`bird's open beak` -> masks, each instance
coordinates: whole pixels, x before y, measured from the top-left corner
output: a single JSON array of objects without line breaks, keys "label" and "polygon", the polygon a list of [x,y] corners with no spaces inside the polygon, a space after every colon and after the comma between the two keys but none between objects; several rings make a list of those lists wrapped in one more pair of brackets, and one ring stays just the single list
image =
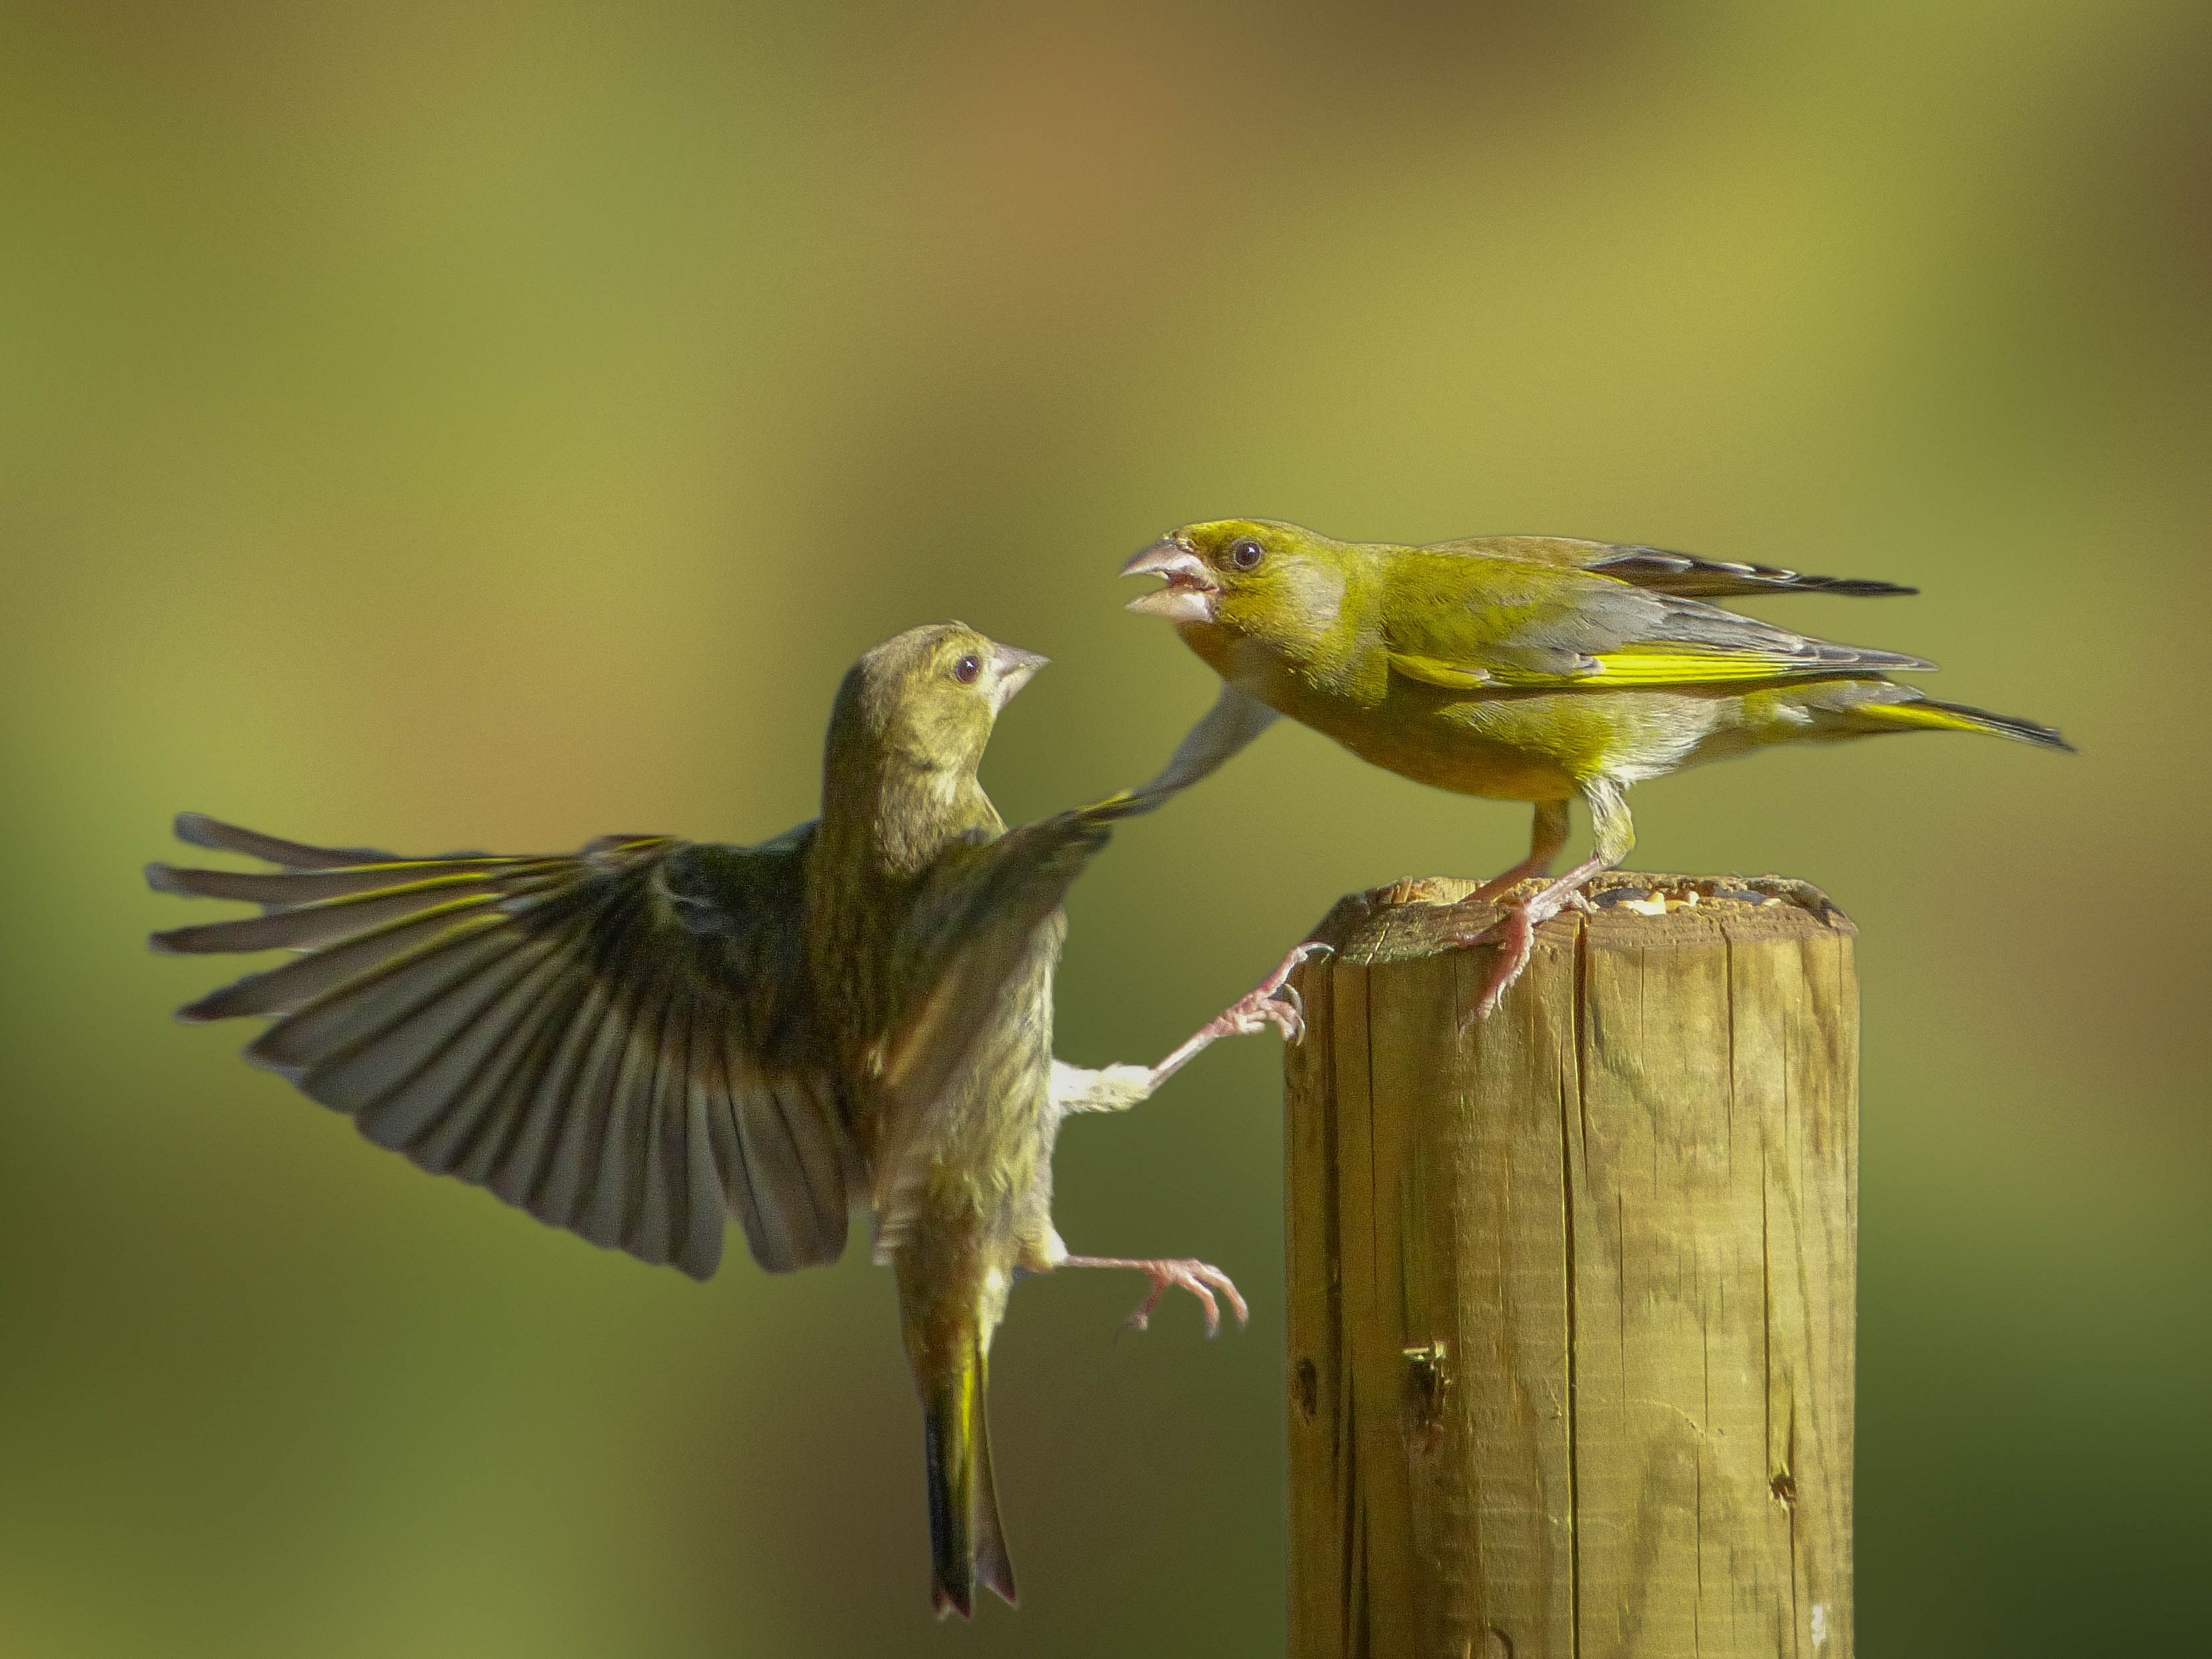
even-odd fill
[{"label": "bird's open beak", "polygon": [[997,673],[994,711],[1002,709],[1048,661],[1043,655],[994,642],[994,666]]},{"label": "bird's open beak", "polygon": [[1176,623],[1212,622],[1220,592],[1204,561],[1188,546],[1170,538],[1142,550],[1124,566],[1121,575],[1160,575],[1168,585],[1141,595],[1128,603],[1127,609],[1138,614],[1158,617]]}]

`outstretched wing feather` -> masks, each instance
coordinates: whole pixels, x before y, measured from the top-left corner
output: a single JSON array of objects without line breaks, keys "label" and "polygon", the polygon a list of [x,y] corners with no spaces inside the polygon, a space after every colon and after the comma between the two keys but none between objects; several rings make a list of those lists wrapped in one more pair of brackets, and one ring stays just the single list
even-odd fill
[{"label": "outstretched wing feather", "polygon": [[157,890],[259,902],[264,915],[161,933],[157,947],[182,953],[292,949],[301,956],[202,998],[182,1012],[192,1021],[253,1014],[273,1018],[248,1057],[289,1077],[309,1096],[352,1116],[363,1136],[599,1243],[704,1278],[718,1265],[726,1212],[737,1210],[755,1258],[777,1272],[836,1258],[845,1243],[847,1152],[839,1089],[811,1043],[797,944],[809,828],[757,848],[697,846],[657,837],[606,837],[573,856],[459,854],[428,860],[306,846],[187,813],[177,821],[181,839],[279,866],[264,872],[149,868]]}]

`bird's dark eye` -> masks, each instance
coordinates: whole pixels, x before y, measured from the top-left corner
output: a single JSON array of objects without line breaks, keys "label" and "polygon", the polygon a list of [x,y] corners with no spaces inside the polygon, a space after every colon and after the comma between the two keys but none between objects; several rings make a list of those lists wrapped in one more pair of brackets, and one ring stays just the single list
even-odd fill
[{"label": "bird's dark eye", "polygon": [[1231,561],[1238,570],[1249,571],[1255,568],[1261,562],[1265,550],[1258,541],[1249,538],[1243,538],[1233,542],[1228,550]]},{"label": "bird's dark eye", "polygon": [[957,681],[964,685],[970,685],[975,683],[980,676],[981,666],[981,659],[976,655],[969,654],[960,659],[953,667],[952,673]]}]

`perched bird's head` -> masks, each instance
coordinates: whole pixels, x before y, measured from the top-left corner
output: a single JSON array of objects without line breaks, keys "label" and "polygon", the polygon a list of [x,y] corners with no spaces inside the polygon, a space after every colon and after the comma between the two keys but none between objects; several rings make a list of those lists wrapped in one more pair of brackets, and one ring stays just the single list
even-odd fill
[{"label": "perched bird's head", "polygon": [[837,696],[829,732],[833,766],[841,755],[884,762],[895,759],[949,780],[974,776],[1000,711],[1048,660],[1042,656],[994,641],[957,622],[912,629],[868,651],[848,673]]},{"label": "perched bird's head", "polygon": [[1139,614],[1159,617],[1182,628],[1219,626],[1245,635],[1266,635],[1290,629],[1326,629],[1334,620],[1342,601],[1352,549],[1296,525],[1265,520],[1231,520],[1186,526],[1134,556],[1123,568],[1123,575],[1159,575],[1168,585],[1131,601],[1127,608]]}]

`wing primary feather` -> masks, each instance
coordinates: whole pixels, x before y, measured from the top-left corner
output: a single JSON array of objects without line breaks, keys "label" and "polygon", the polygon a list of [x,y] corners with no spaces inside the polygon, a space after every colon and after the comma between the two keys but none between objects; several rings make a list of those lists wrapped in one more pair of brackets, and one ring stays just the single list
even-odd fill
[{"label": "wing primary feather", "polygon": [[684,1123],[687,1225],[678,1241],[674,1263],[694,1279],[704,1279],[712,1276],[720,1264],[728,1212],[717,1175],[709,1125],[717,1106],[712,1091],[722,1069],[715,1055],[719,1046],[709,1034],[704,1051],[695,1062],[689,1075]]},{"label": "wing primary feather", "polygon": [[562,1225],[576,1225],[592,1188],[629,1020],[635,1010],[635,944],[643,929],[643,921],[633,911],[623,911],[616,928],[593,945],[588,1039],[578,1048],[572,1073],[563,1085],[566,1105],[549,1124],[547,1148],[541,1168],[533,1177],[529,1201],[533,1214]]},{"label": "wing primary feather", "polygon": [[185,812],[177,815],[172,829],[177,840],[207,849],[234,852],[295,869],[310,869],[395,862],[392,854],[368,849],[322,848],[261,834],[195,812]]},{"label": "wing primary feather", "polygon": [[[588,929],[581,919],[551,955],[552,971],[530,991],[530,1009],[511,1036],[500,1063],[473,1086],[465,1112],[458,1113],[449,1132],[441,1133],[441,1155],[456,1176],[495,1191],[506,1201],[527,1208],[495,1178],[532,1114],[538,1110],[545,1084],[560,1055],[566,1051],[571,1028],[591,988],[591,980],[575,956],[574,936]],[[410,1156],[433,1150],[420,1139],[411,1146]]]},{"label": "wing primary feather", "polygon": [[757,1257],[772,1272],[789,1272],[799,1264],[800,1250],[795,1236],[802,1227],[811,1231],[811,1206],[799,1164],[787,1097],[792,1086],[787,1079],[763,1079],[761,1089],[738,1106],[737,1126],[744,1147],[748,1187],[758,1219],[758,1233],[748,1233]]},{"label": "wing primary feather", "polygon": [[599,1171],[629,1046],[630,1022],[638,1002],[635,989],[619,985],[611,991],[588,1050],[581,1056],[569,1110],[556,1127],[554,1146],[534,1198],[533,1212],[604,1243],[590,1231],[586,1213],[597,1189]]},{"label": "wing primary feather", "polygon": [[586,973],[573,969],[556,1000],[552,1000],[533,1039],[529,1086],[502,1099],[472,1135],[465,1156],[471,1176],[516,1206],[538,1213],[535,1194],[571,1097],[578,1067],[595,1028],[590,1018],[596,990]]},{"label": "wing primary feather", "polygon": [[193,926],[153,935],[155,949],[167,953],[244,953],[280,949],[308,951],[359,937],[388,923],[421,915],[435,905],[452,905],[465,901],[513,900],[545,890],[556,878],[548,877],[517,883],[465,875],[439,878],[273,910],[263,915]]},{"label": "wing primary feather", "polygon": [[[349,1030],[343,1041],[313,1060],[299,1077],[300,1086],[314,1098],[360,1116],[430,1074],[417,1104],[426,1110],[437,1095],[467,1085],[487,1043],[494,1044],[515,1011],[507,999],[525,990],[551,958],[544,941],[520,940],[510,949],[485,950],[429,995],[411,1000],[411,1006],[381,1007],[372,1002],[361,1010],[366,1028]],[[390,1139],[370,1136],[394,1147],[411,1137],[411,1128]]]},{"label": "wing primary feather", "polygon": [[1884,581],[1811,575],[1752,562],[1715,560],[1639,544],[1619,544],[1570,538],[1510,535],[1462,538],[1428,545],[1419,551],[1500,562],[1583,571],[1652,592],[1699,599],[1775,593],[1814,593],[1851,597],[1906,596],[1917,590]]},{"label": "wing primary feather", "polygon": [[835,1085],[808,1077],[793,1076],[791,1087],[803,1097],[802,1109],[787,1116],[808,1212],[809,1243],[805,1253],[810,1259],[832,1258],[842,1251],[848,1220],[842,1158],[834,1138],[839,1118],[834,1098],[823,1098],[823,1091]]},{"label": "wing primary feather", "polygon": [[714,1179],[711,1150],[705,1146],[706,1079],[715,1068],[713,1053],[718,1045],[710,1029],[715,1017],[714,998],[702,994],[695,997],[686,1036],[684,1064],[667,1099],[668,1113],[660,1126],[669,1204],[669,1217],[664,1260],[681,1267],[694,1258],[697,1247],[709,1231],[720,1233],[726,1213]]},{"label": "wing primary feather", "polygon": [[[489,1185],[471,1164],[472,1156],[489,1138],[496,1138],[501,1116],[530,1086],[532,1070],[541,1070],[548,996],[556,994],[562,975],[556,963],[514,987],[434,1065],[356,1118],[366,1137],[400,1152],[420,1167],[482,1187]],[[466,1075],[457,1086],[437,1075],[465,1069]],[[472,1066],[464,1058],[464,1044],[478,1057]],[[366,1127],[372,1118],[377,1133]]]},{"label": "wing primary feather", "polygon": [[565,867],[571,860],[543,858],[518,865],[510,860],[428,860],[320,870],[240,871],[212,870],[155,863],[146,866],[146,878],[151,890],[173,895],[255,902],[282,910],[325,900],[380,890],[437,875],[459,880],[477,876],[507,878]]},{"label": "wing primary feather", "polygon": [[721,1108],[709,1121],[710,1135],[717,1152],[717,1165],[727,1205],[735,1211],[757,1260],[760,1254],[755,1242],[763,1236],[763,1220],[754,1190],[741,1122],[748,1103],[766,1084],[753,1057],[743,1049],[741,1035],[733,1029],[726,1029],[716,1054],[720,1065]]},{"label": "wing primary feather", "polygon": [[448,907],[440,907],[383,927],[275,968],[243,977],[179,1011],[177,1018],[192,1024],[248,1015],[292,1015],[354,981],[404,966],[427,953],[450,947],[459,936],[502,928],[506,920],[478,899]]},{"label": "wing primary feather", "polygon": [[495,1052],[435,1119],[407,1141],[402,1151],[421,1167],[489,1188],[509,1204],[517,1202],[491,1178],[515,1120],[527,1110],[554,1056],[583,988],[573,965],[556,957],[544,984],[536,988]]},{"label": "wing primary feather", "polygon": [[410,1016],[465,976],[521,947],[526,938],[500,925],[497,917],[477,916],[452,926],[413,951],[337,984],[268,1028],[245,1052],[251,1062],[292,1077],[329,1059],[394,1021]]},{"label": "wing primary feather", "polygon": [[623,1229],[623,1249],[641,1259],[659,1263],[670,1259],[670,1238],[676,1231],[668,1129],[680,1124],[684,1098],[688,1096],[688,1068],[694,999],[680,981],[672,987],[659,1041],[654,1048],[653,1078],[643,1096],[644,1108],[630,1169],[629,1194]]},{"label": "wing primary feather", "polygon": [[581,1212],[588,1237],[607,1247],[620,1248],[629,1231],[637,1144],[642,1140],[642,1119],[651,1109],[651,1093],[667,1021],[668,990],[656,962],[649,982],[641,989],[636,1012],[623,1036],[619,1066],[609,1097],[609,1111],[597,1151],[595,1174]]},{"label": "wing primary feather", "polygon": [[772,1200],[795,1267],[817,1258],[817,1252],[834,1248],[828,1231],[836,1227],[840,1246],[844,1219],[841,1171],[823,1169],[817,1148],[825,1107],[806,1078],[788,1075],[778,1078],[770,1096],[777,1130],[775,1145],[750,1165],[757,1179],[765,1172],[769,1191],[762,1194],[763,1218]]},{"label": "wing primary feather", "polygon": [[1810,575],[1784,568],[1745,562],[1713,560],[1638,546],[1626,546],[1589,562],[1583,568],[1650,589],[1687,598],[1705,599],[1755,595],[1760,593],[1819,593],[1841,597],[1887,597],[1912,595],[1917,589],[1880,580]]},{"label": "wing primary feather", "polygon": [[345,1103],[364,1137],[392,1150],[404,1150],[428,1133],[448,1113],[468,1105],[480,1090],[495,1093],[510,1074],[545,985],[557,978],[562,968],[556,951],[541,941],[538,951],[523,950],[482,970],[410,1019],[400,1021],[344,1056],[307,1073],[301,1085],[331,1104],[349,1092],[354,1098]]}]

